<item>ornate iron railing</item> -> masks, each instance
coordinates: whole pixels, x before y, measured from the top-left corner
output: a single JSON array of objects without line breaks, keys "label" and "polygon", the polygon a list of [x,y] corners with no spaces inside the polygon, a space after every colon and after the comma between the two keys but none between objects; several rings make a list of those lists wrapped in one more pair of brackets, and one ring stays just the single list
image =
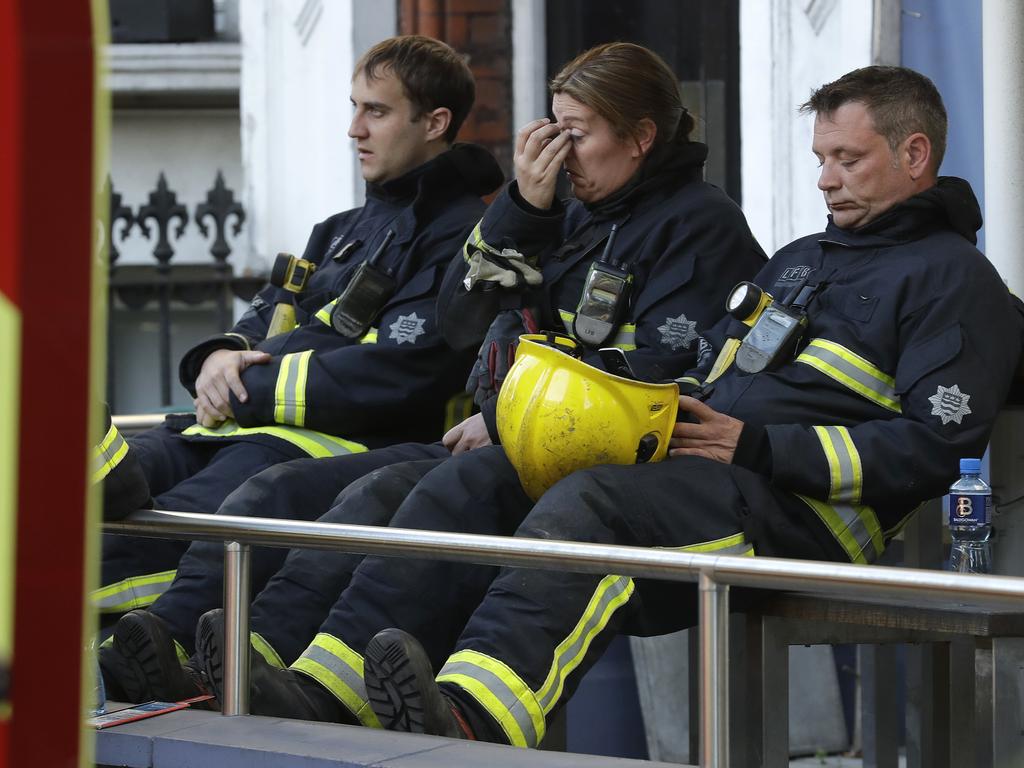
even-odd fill
[{"label": "ornate iron railing", "polygon": [[[159,360],[160,406],[171,405],[172,372],[171,345],[175,303],[190,305],[214,301],[219,329],[231,326],[233,296],[248,300],[265,281],[265,275],[247,276],[235,275],[229,259],[233,251],[227,236],[229,225],[234,236],[241,234],[246,218],[245,210],[225,183],[222,172],[218,170],[213,185],[207,192],[205,201],[190,207],[179,201],[177,193],[170,187],[164,173],[160,171],[155,187],[148,195],[148,201],[134,209],[125,202],[108,175],[104,192],[109,197],[110,211],[106,234],[110,251],[108,347],[108,401],[116,408],[115,362],[117,358],[117,345],[113,327],[115,297],[130,311],[139,311],[156,301],[159,319]],[[194,253],[188,253],[188,263],[175,262],[179,242],[190,225],[194,225],[203,237],[213,237],[209,249],[210,261],[197,261]],[[119,264],[121,255],[118,246],[134,235],[140,235],[153,240],[153,263]]]}]

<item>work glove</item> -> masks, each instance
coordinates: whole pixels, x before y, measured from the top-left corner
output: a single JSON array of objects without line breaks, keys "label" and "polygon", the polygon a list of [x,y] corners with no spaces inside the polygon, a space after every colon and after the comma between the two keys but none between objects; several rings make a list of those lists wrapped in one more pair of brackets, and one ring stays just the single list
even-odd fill
[{"label": "work glove", "polygon": [[468,259],[469,268],[463,283],[468,292],[479,282],[487,282],[496,283],[504,288],[516,288],[541,285],[542,275],[527,259],[523,254],[511,247],[506,247],[499,251],[482,243]]},{"label": "work glove", "polygon": [[538,333],[538,327],[531,311],[527,309],[520,310],[508,310],[500,312],[490,326],[478,353],[477,360],[467,382],[466,391],[473,395],[474,401],[478,406],[497,394],[514,360],[520,334]]}]

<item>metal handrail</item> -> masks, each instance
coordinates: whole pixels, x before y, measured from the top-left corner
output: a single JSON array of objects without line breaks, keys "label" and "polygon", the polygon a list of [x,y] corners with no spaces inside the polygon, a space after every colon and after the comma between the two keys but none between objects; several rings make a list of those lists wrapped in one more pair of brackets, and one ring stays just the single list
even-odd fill
[{"label": "metal handrail", "polygon": [[112,424],[121,432],[137,432],[157,426],[164,422],[166,415],[165,413],[143,413],[139,414],[130,414],[112,415]]},{"label": "metal handrail", "polygon": [[615,574],[680,581],[698,581],[700,598],[700,676],[701,768],[723,768],[728,765],[728,662],[727,647],[728,587],[732,585],[875,598],[907,598],[930,603],[962,602],[983,607],[1024,609],[1024,578],[844,564],[776,558],[758,558],[690,553],[648,548],[288,520],[145,510],[122,521],[105,523],[104,532],[160,538],[225,541],[225,596],[226,624],[223,714],[245,714],[248,710],[248,588],[249,546],[253,544],[400,556],[599,574]]}]

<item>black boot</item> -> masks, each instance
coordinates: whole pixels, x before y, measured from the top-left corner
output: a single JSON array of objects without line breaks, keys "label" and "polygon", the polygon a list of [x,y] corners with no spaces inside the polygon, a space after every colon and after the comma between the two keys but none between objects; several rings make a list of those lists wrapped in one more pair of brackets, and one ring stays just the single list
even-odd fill
[{"label": "black boot", "polygon": [[385,629],[375,635],[367,646],[364,656],[364,680],[370,704],[384,729],[437,735],[463,739],[475,739],[473,733],[455,702],[445,695],[436,683],[434,672],[426,652],[413,636],[399,629]]},{"label": "black boot", "polygon": [[[180,664],[174,642],[162,620],[154,614],[143,610],[133,610],[119,619],[113,634],[113,654],[107,654],[107,667],[116,661],[120,661],[116,676],[121,688],[132,702],[155,700],[172,702],[204,695],[209,692],[198,667]],[[101,657],[101,670],[105,666]]]},{"label": "black boot", "polygon": [[[250,713],[256,715],[358,725],[358,720],[330,691],[305,674],[289,669],[281,669],[269,664],[259,652],[250,647]],[[201,616],[197,628],[196,646],[198,655],[215,696],[222,701],[224,685],[224,609],[214,609]]]}]

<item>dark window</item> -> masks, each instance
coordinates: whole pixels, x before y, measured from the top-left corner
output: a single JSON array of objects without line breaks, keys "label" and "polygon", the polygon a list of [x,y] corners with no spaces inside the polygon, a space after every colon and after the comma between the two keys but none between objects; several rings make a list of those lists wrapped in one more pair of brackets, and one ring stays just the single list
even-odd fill
[{"label": "dark window", "polygon": [[739,61],[738,0],[611,0],[597,3],[586,0],[547,0],[546,7],[548,77],[553,76],[563,64],[585,49],[602,42],[627,41],[645,45],[660,54],[680,78],[684,102],[697,121],[694,138],[708,143],[710,151],[706,174],[709,181],[723,188],[735,201],[740,202]]}]

